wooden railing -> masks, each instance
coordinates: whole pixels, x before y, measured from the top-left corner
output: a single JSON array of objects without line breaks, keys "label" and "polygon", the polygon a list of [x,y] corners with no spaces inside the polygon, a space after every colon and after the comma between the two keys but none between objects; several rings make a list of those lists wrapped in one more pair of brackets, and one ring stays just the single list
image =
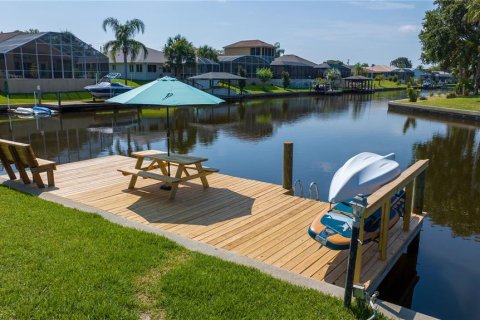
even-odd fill
[{"label": "wooden railing", "polygon": [[403,232],[409,231],[412,212],[416,214],[421,214],[423,209],[423,202],[425,183],[425,174],[430,160],[419,160],[412,165],[400,174],[396,179],[385,185],[368,197],[368,205],[362,209],[363,213],[361,213],[360,224],[359,244],[357,250],[354,277],[353,282],[359,284],[362,266],[362,247],[364,232],[364,226],[365,220],[381,207],[382,211],[379,245],[379,258],[384,261],[387,257],[388,235],[389,228],[390,208],[390,199],[400,190],[405,189],[405,213],[403,219]]}]

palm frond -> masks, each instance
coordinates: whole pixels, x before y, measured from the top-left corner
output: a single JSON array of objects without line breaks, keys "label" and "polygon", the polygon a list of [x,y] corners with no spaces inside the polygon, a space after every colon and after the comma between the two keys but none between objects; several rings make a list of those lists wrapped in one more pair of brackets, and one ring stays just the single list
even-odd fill
[{"label": "palm frond", "polygon": [[103,29],[106,33],[107,29],[107,27],[110,26],[114,32],[115,34],[116,32],[120,26],[120,24],[118,20],[112,17],[109,17],[104,20],[102,25]]}]

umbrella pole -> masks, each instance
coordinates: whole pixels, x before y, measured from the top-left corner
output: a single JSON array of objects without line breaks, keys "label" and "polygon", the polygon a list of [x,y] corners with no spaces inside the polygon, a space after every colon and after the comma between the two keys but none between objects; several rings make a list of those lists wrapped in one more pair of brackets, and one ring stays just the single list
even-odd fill
[{"label": "umbrella pole", "polygon": [[[167,155],[170,156],[170,134],[169,115],[169,108],[167,105]],[[172,189],[171,185],[163,184],[160,187],[160,189],[168,191]],[[171,176],[170,171],[170,163],[169,161],[167,165],[168,169],[168,174],[169,178]]]},{"label": "umbrella pole", "polygon": [[[170,132],[169,115],[169,108],[167,105],[167,156],[170,156]],[[170,162],[168,162],[168,176],[170,176]]]}]

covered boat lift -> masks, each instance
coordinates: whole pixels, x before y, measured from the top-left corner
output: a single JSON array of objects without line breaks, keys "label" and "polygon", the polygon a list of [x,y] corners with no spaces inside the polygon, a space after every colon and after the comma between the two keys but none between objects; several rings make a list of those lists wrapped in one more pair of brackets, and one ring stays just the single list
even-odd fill
[{"label": "covered boat lift", "polygon": [[187,78],[189,79],[187,80],[191,80],[194,87],[195,87],[195,81],[200,80],[209,80],[210,82],[210,88],[213,88],[213,81],[217,80],[220,81],[226,81],[228,85],[228,97],[230,97],[231,93],[231,81],[233,81],[246,80],[247,78],[225,72],[210,72],[208,73],[207,73]]},{"label": "covered boat lift", "polygon": [[364,93],[369,93],[374,92],[373,85],[373,79],[363,76],[351,76],[343,79],[345,84],[345,86],[344,84],[345,89],[355,92]]}]

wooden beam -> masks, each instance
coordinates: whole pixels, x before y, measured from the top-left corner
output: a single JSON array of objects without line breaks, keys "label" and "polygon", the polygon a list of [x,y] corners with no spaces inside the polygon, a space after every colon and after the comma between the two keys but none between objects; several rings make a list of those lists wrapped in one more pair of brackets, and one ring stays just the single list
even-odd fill
[{"label": "wooden beam", "polygon": [[410,227],[410,222],[412,210],[413,192],[413,182],[411,182],[406,186],[405,203],[405,210],[403,220],[403,231],[405,232],[409,231]]},{"label": "wooden beam", "polygon": [[[372,214],[378,209],[382,207],[382,205],[396,193],[403,188],[412,181],[423,172],[425,171],[428,166],[429,160],[419,160],[403,172],[394,180],[385,185],[368,197],[369,204],[368,205],[365,212],[365,218],[369,217]],[[423,196],[422,198],[422,205],[423,203]]]},{"label": "wooden beam", "polygon": [[360,220],[358,243],[358,246],[356,256],[356,260],[354,274],[354,278],[353,283],[360,283],[360,277],[362,269],[362,252],[363,248],[364,232],[365,218],[363,215]]},{"label": "wooden beam", "polygon": [[391,201],[387,200],[384,204],[382,208],[381,221],[380,233],[379,246],[380,253],[379,256],[380,260],[386,260],[387,256],[388,236],[389,229],[390,215],[390,205]]}]

